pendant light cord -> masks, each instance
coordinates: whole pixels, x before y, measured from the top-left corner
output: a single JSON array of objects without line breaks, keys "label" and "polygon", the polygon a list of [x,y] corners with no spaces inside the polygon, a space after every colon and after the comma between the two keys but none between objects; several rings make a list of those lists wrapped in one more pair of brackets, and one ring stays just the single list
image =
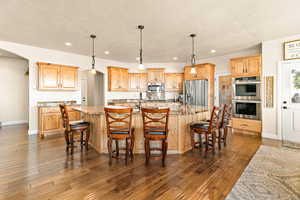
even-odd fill
[{"label": "pendant light cord", "polygon": [[140,33],[140,57],[139,55],[140,64],[144,63],[143,62],[142,48],[142,34],[143,26],[142,29],[139,25]]},{"label": "pendant light cord", "polygon": [[94,43],[95,38],[93,38],[93,42],[92,47],[93,51],[92,60],[92,66],[94,69],[95,65],[95,59],[94,46],[95,46]]},{"label": "pendant light cord", "polygon": [[191,35],[192,39],[192,51],[191,62],[193,68],[194,66],[196,61],[195,60],[194,46],[194,39],[195,35],[193,34]]}]

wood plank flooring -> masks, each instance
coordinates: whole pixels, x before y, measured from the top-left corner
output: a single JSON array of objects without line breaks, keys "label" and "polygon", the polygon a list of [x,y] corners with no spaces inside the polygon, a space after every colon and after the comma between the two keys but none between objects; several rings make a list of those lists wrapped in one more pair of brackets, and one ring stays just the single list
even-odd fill
[{"label": "wood plank flooring", "polygon": [[210,154],[206,157],[197,150],[181,155],[167,155],[166,168],[162,168],[159,160],[151,160],[149,166],[144,165],[144,155],[135,155],[134,162],[125,167],[124,160],[113,160],[113,164],[109,167],[107,155],[99,155],[92,148],[87,152],[76,149],[73,156],[66,154],[64,139],[61,135],[50,136],[42,140],[35,136],[27,136],[27,129],[24,125],[15,127],[7,127],[0,129],[0,199],[28,199],[32,200],[53,199],[73,200],[82,199],[90,200],[95,199],[108,200],[112,199],[121,200],[147,200],[158,199],[162,200],[175,199],[224,199],[239,177],[262,142],[260,138],[238,134],[230,134],[227,147],[214,155]]}]

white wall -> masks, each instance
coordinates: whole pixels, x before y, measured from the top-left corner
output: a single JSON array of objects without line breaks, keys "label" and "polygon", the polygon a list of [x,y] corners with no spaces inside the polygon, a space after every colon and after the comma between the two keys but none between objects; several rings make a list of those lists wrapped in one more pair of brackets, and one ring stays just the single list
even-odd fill
[{"label": "white wall", "polygon": [[28,75],[25,75],[25,73],[28,69],[28,61],[24,59],[18,58],[0,57],[0,90],[1,94],[0,103],[0,121],[5,125],[9,125],[21,123],[28,123],[28,118],[29,92]]},{"label": "white wall", "polygon": [[[300,39],[300,34],[296,35],[269,41],[266,41],[262,43],[262,50],[263,72],[263,76],[273,76],[275,77],[274,84],[275,82],[274,89],[274,108],[265,108],[263,105],[263,131],[262,136],[266,138],[282,139],[281,138],[280,134],[279,136],[278,127],[278,123],[277,119],[278,115],[277,110],[277,103],[278,96],[277,92],[279,88],[277,87],[278,69],[278,63],[283,60],[283,44],[284,42],[293,40]],[[265,102],[262,103],[265,104]]]}]

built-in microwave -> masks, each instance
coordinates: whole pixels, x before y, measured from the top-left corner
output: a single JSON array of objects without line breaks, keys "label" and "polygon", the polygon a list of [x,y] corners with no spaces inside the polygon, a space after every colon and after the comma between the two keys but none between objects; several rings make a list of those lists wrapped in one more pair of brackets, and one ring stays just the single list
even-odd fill
[{"label": "built-in microwave", "polygon": [[260,83],[260,77],[243,77],[241,78],[235,78],[233,84],[233,99],[240,100],[259,100],[261,99],[260,90],[261,81]]},{"label": "built-in microwave", "polygon": [[147,91],[150,92],[164,92],[165,88],[164,90],[164,84],[162,83],[148,83],[148,86]]},{"label": "built-in microwave", "polygon": [[233,100],[233,116],[238,118],[253,119],[257,120],[261,120],[261,102],[259,101],[240,100],[239,100]]}]

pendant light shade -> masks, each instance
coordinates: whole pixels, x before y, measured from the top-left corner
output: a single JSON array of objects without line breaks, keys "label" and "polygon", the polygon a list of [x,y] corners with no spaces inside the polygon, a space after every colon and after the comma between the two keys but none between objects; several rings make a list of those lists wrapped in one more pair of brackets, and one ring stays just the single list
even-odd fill
[{"label": "pendant light shade", "polygon": [[140,42],[139,57],[139,64],[138,69],[142,71],[145,70],[145,66],[143,64],[143,56],[142,41],[142,32],[144,28],[144,27],[143,25],[139,25],[138,28],[140,31]]},{"label": "pendant light shade", "polygon": [[190,36],[192,39],[192,48],[191,63],[191,67],[192,65],[191,72],[192,74],[196,74],[195,62],[196,62],[195,54],[194,49],[194,39],[196,36],[196,34],[191,34]]},{"label": "pendant light shade", "polygon": [[92,69],[89,71],[93,74],[96,74],[97,73],[95,67],[95,47],[94,49],[95,43],[94,45],[95,41],[96,35],[92,35],[94,34],[90,35],[90,36],[92,40]]}]

